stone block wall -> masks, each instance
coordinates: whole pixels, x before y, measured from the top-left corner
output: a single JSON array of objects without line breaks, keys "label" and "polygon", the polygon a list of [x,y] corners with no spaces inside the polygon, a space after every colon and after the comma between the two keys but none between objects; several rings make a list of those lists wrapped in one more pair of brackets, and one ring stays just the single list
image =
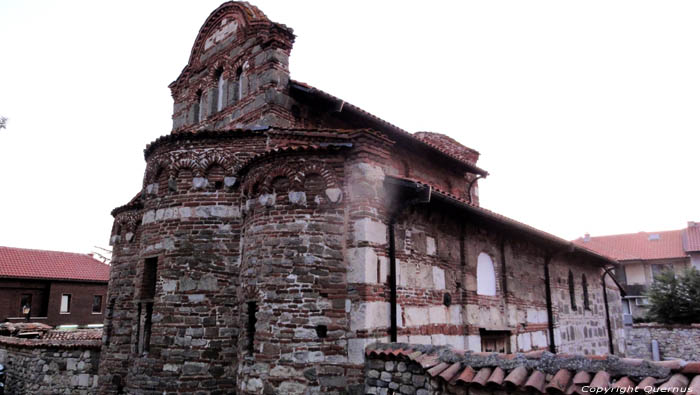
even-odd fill
[{"label": "stone block wall", "polygon": [[[555,342],[558,346],[556,352],[575,353],[581,353],[587,355],[609,353],[608,329],[606,324],[605,301],[603,294],[603,289],[602,271],[600,267],[592,267],[581,260],[562,257],[554,259],[551,265],[550,272],[552,288],[553,309],[556,317],[555,324]],[[619,291],[613,283],[606,279],[606,288],[608,303],[608,312],[610,320],[615,353],[624,353],[624,338]],[[573,280],[574,301],[572,305],[569,279]],[[585,301],[586,292],[588,297],[588,305]],[[584,290],[584,275],[586,285]]]},{"label": "stone block wall", "polygon": [[68,344],[62,345],[54,341],[34,340],[0,337],[0,363],[6,366],[5,394],[12,395],[35,394],[74,394],[78,395],[97,394],[98,377],[97,373],[100,353],[100,346],[98,341],[92,341],[76,342],[82,344]]},{"label": "stone block wall", "polygon": [[403,361],[379,359],[368,359],[366,366],[366,381],[365,394],[404,394],[427,395],[436,393],[441,387],[441,382],[430,377],[425,370],[418,363],[411,361]]},{"label": "stone block wall", "polygon": [[694,361],[700,360],[700,324],[684,325],[668,325],[652,323],[646,323],[642,324],[636,324],[630,327],[625,327],[626,345],[626,356],[634,358],[652,359],[652,340],[658,341],[661,360],[675,358]]}]

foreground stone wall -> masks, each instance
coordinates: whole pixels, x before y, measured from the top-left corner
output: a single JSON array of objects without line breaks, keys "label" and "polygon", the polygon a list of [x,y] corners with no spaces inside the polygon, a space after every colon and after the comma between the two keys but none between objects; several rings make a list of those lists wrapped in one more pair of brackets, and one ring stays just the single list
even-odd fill
[{"label": "foreground stone wall", "polygon": [[51,341],[10,338],[2,336],[0,340],[0,362],[6,366],[6,385],[5,394],[97,394],[97,371],[100,352],[99,341],[88,341],[77,344],[60,345]]},{"label": "foreground stone wall", "polygon": [[647,324],[635,324],[634,326],[625,328],[626,342],[626,354],[628,357],[652,359],[652,340],[657,340],[659,344],[660,359],[674,358],[678,358],[686,360],[700,360],[700,324],[684,325],[666,325],[653,323]]}]

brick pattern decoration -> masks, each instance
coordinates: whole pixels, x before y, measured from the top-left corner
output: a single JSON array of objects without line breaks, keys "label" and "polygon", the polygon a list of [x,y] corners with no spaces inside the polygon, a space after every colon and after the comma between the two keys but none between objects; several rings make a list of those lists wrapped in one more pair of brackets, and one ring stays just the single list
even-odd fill
[{"label": "brick pattern decoration", "polygon": [[582,394],[591,393],[591,389],[646,393],[663,392],[677,394],[700,392],[700,362],[672,361],[656,362],[610,356],[586,356],[566,354],[553,354],[541,351],[517,354],[473,353],[440,347],[391,343],[370,345],[367,349],[365,394],[411,394],[422,395],[445,394],[525,394],[529,393]]}]

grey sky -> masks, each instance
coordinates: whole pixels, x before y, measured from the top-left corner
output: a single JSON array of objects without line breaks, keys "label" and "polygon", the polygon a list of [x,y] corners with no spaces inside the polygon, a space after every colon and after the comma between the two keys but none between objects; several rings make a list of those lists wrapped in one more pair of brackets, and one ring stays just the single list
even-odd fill
[{"label": "grey sky", "polygon": [[[492,173],[480,187],[482,206],[571,240],[586,232],[604,234],[681,228],[687,220],[700,220],[699,145],[700,109],[700,2],[599,1],[579,2],[546,1],[428,2],[253,1],[271,19],[293,27],[297,36],[290,63],[292,77],[327,91],[410,131],[428,130],[447,134],[482,153],[479,165]],[[111,226],[110,209],[127,202],[140,189],[144,166],[142,151],[147,143],[170,131],[172,103],[168,87],[185,65],[199,27],[220,1],[82,1],[66,2],[5,0],[0,5],[0,114],[9,117],[8,128],[0,131],[0,181],[1,189],[0,245],[87,252],[95,245],[106,246]]]}]

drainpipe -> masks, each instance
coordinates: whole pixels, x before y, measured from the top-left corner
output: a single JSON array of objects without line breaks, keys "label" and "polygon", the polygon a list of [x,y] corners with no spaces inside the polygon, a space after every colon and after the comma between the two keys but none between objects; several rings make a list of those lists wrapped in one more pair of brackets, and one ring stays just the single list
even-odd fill
[{"label": "drainpipe", "polygon": [[614,347],[613,334],[610,317],[607,293],[607,289],[605,281],[605,276],[608,275],[613,281],[617,286],[622,296],[626,296],[626,293],[622,287],[617,281],[614,276],[610,273],[611,267],[607,267],[609,268],[604,268],[604,271],[601,277],[602,287],[603,285],[603,293],[605,310],[606,320],[606,325],[608,333],[608,339],[609,351],[610,355],[614,355]]},{"label": "drainpipe", "polygon": [[545,258],[544,271],[545,283],[545,287],[546,305],[548,320],[549,344],[549,351],[552,353],[556,353],[556,349],[554,331],[554,317],[552,305],[551,289],[549,267],[550,262],[552,258],[552,255],[547,255]]},{"label": "drainpipe", "polygon": [[389,275],[390,289],[390,342],[397,342],[398,335],[397,314],[397,276],[396,253],[395,226],[399,215],[407,208],[413,205],[430,202],[431,194],[431,190],[430,186],[422,186],[416,183],[412,183],[409,186],[417,196],[402,203],[392,212],[389,218],[388,232],[389,240],[389,261],[390,271]]},{"label": "drainpipe", "polygon": [[395,250],[395,228],[396,216],[392,215],[389,222],[389,258],[390,274],[389,278],[390,284],[390,342],[397,342],[397,334],[398,330],[397,325],[397,276]]}]

